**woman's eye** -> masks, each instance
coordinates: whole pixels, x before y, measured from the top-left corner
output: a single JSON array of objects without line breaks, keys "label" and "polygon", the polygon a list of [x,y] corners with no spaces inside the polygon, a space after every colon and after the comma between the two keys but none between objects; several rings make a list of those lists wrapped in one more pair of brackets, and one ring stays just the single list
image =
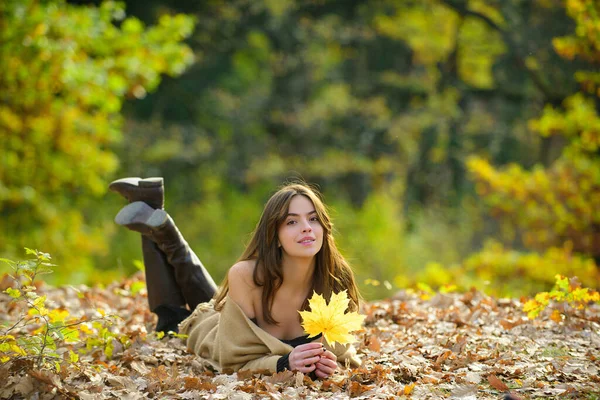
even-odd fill
[{"label": "woman's eye", "polygon": [[291,225],[295,223],[297,221],[293,220],[289,220],[287,223],[287,225]]},{"label": "woman's eye", "polygon": [[310,220],[314,222],[319,222],[319,221],[318,217],[314,216],[316,217],[311,217],[311,218]]}]

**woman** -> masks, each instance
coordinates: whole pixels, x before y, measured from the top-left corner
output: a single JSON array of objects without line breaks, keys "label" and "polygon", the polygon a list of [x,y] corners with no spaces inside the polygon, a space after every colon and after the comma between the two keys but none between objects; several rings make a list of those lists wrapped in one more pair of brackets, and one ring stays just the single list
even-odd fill
[{"label": "woman", "polygon": [[239,261],[231,267],[219,290],[210,275],[185,241],[171,218],[164,210],[163,178],[126,178],[112,182],[109,187],[131,201],[116,216],[115,223],[141,233],[150,310],[158,315],[157,331],[177,330],[188,335],[187,346],[218,370],[267,370],[277,372],[287,369],[325,378],[333,374],[340,364],[358,366],[360,361],[353,346],[320,344],[319,338],[308,339],[304,333],[298,311],[308,309],[308,300],[315,291],[327,298],[333,293],[348,290],[351,312],[358,309],[359,295],[352,271],[337,249],[332,234],[332,224],[318,193],[305,184],[289,184],[277,191],[268,201],[250,241]]}]

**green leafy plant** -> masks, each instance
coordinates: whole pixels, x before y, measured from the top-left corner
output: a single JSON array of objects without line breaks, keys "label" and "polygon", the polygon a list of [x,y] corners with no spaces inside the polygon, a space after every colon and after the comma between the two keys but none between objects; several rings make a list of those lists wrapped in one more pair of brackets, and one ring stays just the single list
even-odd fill
[{"label": "green leafy plant", "polygon": [[34,368],[60,371],[62,361],[77,363],[81,354],[100,347],[109,359],[112,355],[114,339],[120,340],[126,346],[126,341],[116,335],[108,329],[110,319],[103,310],[97,310],[102,317],[91,319],[84,316],[78,318],[71,315],[67,309],[49,306],[46,295],[39,295],[36,280],[40,275],[52,273],[55,265],[50,262],[51,256],[47,253],[26,248],[26,254],[34,257],[23,261],[14,261],[2,258],[0,260],[10,265],[14,273],[10,276],[15,283],[4,291],[19,310],[14,322],[7,322],[0,330],[0,363],[4,364],[22,360],[29,360]]},{"label": "green leafy plant", "polygon": [[[98,6],[74,4],[65,0],[7,0],[0,3],[0,86],[3,92],[0,107],[0,146],[4,155],[0,158],[0,208],[9,209],[0,222],[4,234],[0,246],[0,253],[14,258],[26,243],[42,246],[63,261],[61,271],[51,277],[58,280],[81,281],[93,271],[93,256],[107,251],[110,227],[103,223],[102,208],[97,199],[105,195],[107,178],[118,169],[119,162],[113,146],[123,138],[123,120],[121,110],[127,100],[140,99],[156,89],[165,75],[172,77],[180,75],[195,59],[191,50],[183,41],[193,32],[194,18],[185,15],[162,12],[156,24],[147,26],[133,16],[127,17],[124,1],[102,1]],[[82,168],[69,168],[77,164]]]},{"label": "green leafy plant", "polygon": [[541,292],[536,294],[534,298],[529,300],[524,304],[523,309],[527,314],[530,319],[534,319],[553,302],[560,305],[562,312],[556,307],[553,311],[550,318],[559,323],[563,318],[576,315],[578,310],[583,310],[584,314],[588,305],[593,302],[600,303],[600,293],[589,288],[583,288],[577,278],[578,277],[568,278],[561,275],[555,275],[556,282],[554,288],[549,292]]}]

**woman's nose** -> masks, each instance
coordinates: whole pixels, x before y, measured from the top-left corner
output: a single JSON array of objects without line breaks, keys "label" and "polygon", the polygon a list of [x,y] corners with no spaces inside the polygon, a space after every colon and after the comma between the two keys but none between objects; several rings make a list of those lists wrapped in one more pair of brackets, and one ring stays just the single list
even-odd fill
[{"label": "woman's nose", "polygon": [[312,229],[309,222],[307,221],[305,221],[303,226],[303,230],[301,231],[306,232],[311,232],[312,230]]}]

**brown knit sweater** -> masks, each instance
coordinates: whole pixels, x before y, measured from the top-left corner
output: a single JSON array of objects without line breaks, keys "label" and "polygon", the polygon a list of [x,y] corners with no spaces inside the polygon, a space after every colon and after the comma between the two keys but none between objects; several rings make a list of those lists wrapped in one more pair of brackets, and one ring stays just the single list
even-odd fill
[{"label": "brown knit sweater", "polygon": [[[248,318],[234,301],[227,297],[221,312],[215,310],[213,301],[199,304],[192,314],[179,324],[179,333],[188,335],[187,342],[187,347],[210,364],[214,368],[219,371],[226,369],[239,370],[269,370],[275,374],[278,359],[292,351],[293,347],[284,343],[259,327]],[[333,348],[324,342],[325,347],[336,355],[338,363],[342,366],[358,367],[361,362],[353,346],[336,344]]]}]

